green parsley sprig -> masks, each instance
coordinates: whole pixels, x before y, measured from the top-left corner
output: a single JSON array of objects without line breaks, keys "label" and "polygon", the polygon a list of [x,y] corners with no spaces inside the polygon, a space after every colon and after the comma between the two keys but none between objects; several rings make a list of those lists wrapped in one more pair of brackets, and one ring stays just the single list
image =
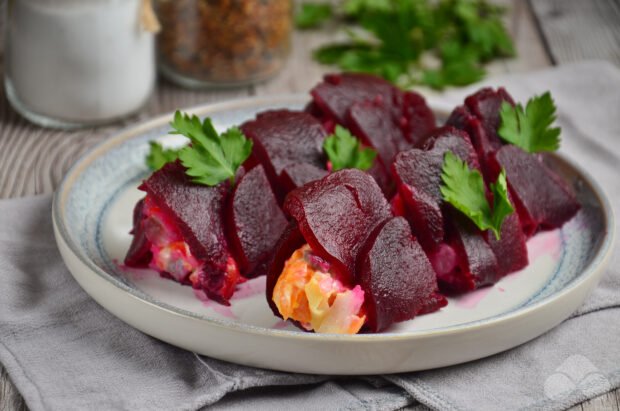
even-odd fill
[{"label": "green parsley sprig", "polygon": [[509,200],[505,171],[502,170],[496,182],[490,185],[490,190],[493,196],[493,205],[491,206],[486,198],[484,181],[482,176],[478,170],[473,170],[450,151],[445,154],[442,172],[443,184],[439,187],[445,201],[449,203],[473,221],[479,229],[484,230],[490,229],[498,240],[500,239],[501,226],[505,218],[515,210]]},{"label": "green parsley sprig", "polygon": [[179,153],[180,149],[165,149],[160,143],[153,141],[148,142],[150,146],[150,150],[145,160],[146,164],[151,170],[156,171],[163,167],[166,163],[174,161],[178,158]]},{"label": "green parsley sprig", "polygon": [[[513,43],[502,22],[504,9],[493,5],[484,0],[346,0],[339,9],[333,11],[333,16],[346,24],[345,30],[349,37],[347,41],[328,44],[314,51],[314,58],[322,64],[337,65],[341,70],[375,74],[402,86],[425,84],[438,90],[450,85],[465,86],[479,80],[485,75],[483,64],[493,59],[515,55]],[[311,3],[310,9],[302,5],[299,18],[305,28],[317,25],[328,17],[324,15],[312,25],[306,24],[309,10],[318,8],[322,3]]]},{"label": "green parsley sprig", "polygon": [[363,170],[367,170],[371,168],[374,160],[377,154],[376,151],[368,147],[362,148],[358,139],[353,136],[346,128],[337,125],[334,134],[324,139],[323,148],[328,157],[329,161],[331,162],[332,170],[336,171],[347,168],[355,168]]},{"label": "green parsley sprig", "polygon": [[295,24],[297,28],[302,29],[316,28],[322,23],[327,20],[332,16],[332,8],[331,4],[325,3],[303,3],[300,7],[299,12],[295,16]]},{"label": "green parsley sprig", "polygon": [[514,107],[507,102],[503,102],[500,111],[501,122],[498,131],[499,136],[506,141],[515,145],[530,153],[549,151],[556,151],[560,145],[560,128],[556,128],[550,127],[556,119],[556,107],[550,93],[547,92],[540,96],[536,96],[528,100],[525,108],[520,104]]},{"label": "green parsley sprig", "polygon": [[186,174],[191,177],[193,182],[210,186],[214,186],[228,179],[233,183],[238,168],[251,154],[253,142],[245,137],[239,128],[235,127],[230,128],[220,135],[216,131],[210,118],[205,118],[202,123],[196,115],[190,115],[177,111],[171,124],[173,130],[169,134],[178,134],[188,137],[192,144],[180,150],[178,156],[182,163],[187,169]]}]

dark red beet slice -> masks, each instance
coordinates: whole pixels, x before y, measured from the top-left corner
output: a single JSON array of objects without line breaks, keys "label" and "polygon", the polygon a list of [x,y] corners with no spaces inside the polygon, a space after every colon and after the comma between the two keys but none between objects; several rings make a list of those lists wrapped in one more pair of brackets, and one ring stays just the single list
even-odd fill
[{"label": "dark red beet slice", "polygon": [[470,168],[478,169],[480,165],[474,148],[467,134],[459,130],[452,127],[441,127],[432,132],[427,140],[427,147],[432,151],[443,153],[451,151],[462,159],[467,162]]},{"label": "dark red beet slice", "polygon": [[132,242],[124,261],[127,266],[137,268],[147,268],[152,258],[152,254],[150,250],[151,245],[146,235],[142,222],[143,218],[144,199],[140,199],[134,208],[133,217],[133,227],[131,233],[133,235]]},{"label": "dark red beet slice", "polygon": [[480,120],[485,131],[490,144],[493,146],[494,150],[498,149],[502,144],[497,132],[501,120],[500,115],[500,110],[501,106],[504,101],[514,105],[514,101],[504,88],[499,87],[496,91],[491,88],[484,88],[465,99],[465,104],[473,115]]},{"label": "dark red beet slice", "polygon": [[350,132],[359,138],[363,145],[371,147],[377,151],[378,155],[368,173],[374,177],[386,196],[390,197],[395,189],[388,173],[389,166],[393,161],[396,154],[400,151],[407,149],[411,146],[404,138],[401,131],[392,118],[393,108],[386,106],[381,99],[374,99],[353,104],[348,113]]},{"label": "dark red beet slice", "polygon": [[425,138],[432,130],[436,128],[436,121],[433,113],[426,103],[425,99],[420,95],[412,91],[408,91],[401,94],[396,94],[396,105],[401,109],[397,114],[398,122],[405,137],[413,147],[420,147],[423,143]]},{"label": "dark red beet slice", "polygon": [[357,263],[356,282],[364,291],[365,301],[364,305],[367,318],[364,331],[377,332],[384,330],[393,323],[408,320],[421,313],[436,311],[447,304],[447,300],[439,293],[434,271],[422,248],[412,236],[407,221],[401,217],[395,217],[377,227],[360,252]]},{"label": "dark red beet slice", "polygon": [[323,126],[323,127],[328,134],[333,134],[336,124],[335,120],[324,113],[318,105],[314,101],[310,101],[303,110],[308,113],[317,119]]},{"label": "dark red beet slice", "polygon": [[266,283],[266,297],[269,305],[275,315],[282,318],[281,314],[273,301],[273,292],[276,284],[284,268],[285,263],[295,251],[305,244],[306,242],[299,229],[296,222],[291,222],[287,227],[278,241],[274,249],[274,253],[268,268]]},{"label": "dark red beet slice", "polygon": [[232,258],[224,232],[224,208],[226,195],[230,189],[227,182],[214,187],[210,187],[191,183],[185,172],[185,168],[178,162],[167,164],[143,183],[140,188],[147,193],[166,214],[171,217],[191,251],[192,255],[204,264],[204,273],[201,277],[201,287],[210,299],[226,304],[234,290],[234,285],[227,271],[227,266]]},{"label": "dark red beet slice", "polygon": [[293,164],[285,167],[280,176],[280,181],[285,192],[289,192],[296,188],[300,187],[309,182],[321,179],[327,175],[328,171],[325,169],[317,167],[311,164],[303,163],[298,164]]},{"label": "dark red beet slice", "polygon": [[443,200],[440,192],[441,178],[444,156],[447,151],[451,151],[465,161],[472,167],[479,168],[478,162],[473,148],[467,136],[464,132],[451,127],[443,127],[435,131],[426,143],[430,145],[430,150],[413,149],[399,154],[392,166],[394,175],[398,185],[398,191],[407,211],[407,217],[411,224],[413,232],[427,252],[430,252],[443,241],[445,236],[442,209]]},{"label": "dark red beet slice", "polygon": [[506,145],[490,157],[490,164],[496,176],[503,167],[506,171],[507,181],[522,224],[525,235],[529,237],[539,229],[553,229],[561,226],[575,215],[580,207],[569,187],[556,175],[550,170],[535,156],[527,153],[514,145]]},{"label": "dark red beet slice", "polygon": [[274,190],[281,191],[279,178],[282,171],[289,165],[305,163],[313,165],[318,168],[325,168],[325,159],[322,148],[323,141],[327,134],[318,120],[308,113],[285,110],[276,110],[260,113],[255,120],[244,123],[241,128],[245,135],[253,140],[254,144],[253,153],[247,164],[249,169],[253,164],[262,164]]},{"label": "dark red beet slice", "polygon": [[395,186],[387,167],[380,161],[374,161],[372,167],[366,172],[373,177],[383,192],[386,198],[391,198],[395,190]]},{"label": "dark red beet slice", "polygon": [[247,277],[255,277],[266,273],[266,264],[277,242],[288,223],[272,191],[262,166],[257,166],[247,173],[239,180],[230,200],[230,207],[227,213],[228,223],[227,231],[234,247],[236,259],[242,274]]},{"label": "dark red beet slice", "polygon": [[469,111],[466,106],[459,106],[453,111],[446,124],[450,125],[467,132],[481,162],[484,170],[482,171],[486,171],[487,156],[496,151],[501,145],[501,141],[499,145],[497,140],[490,140],[480,120],[472,114]]},{"label": "dark red beet slice", "polygon": [[470,119],[475,117],[469,110],[466,105],[460,105],[455,108],[451,113],[447,121],[446,120],[446,125],[454,127],[463,130],[465,130],[467,123]]},{"label": "dark red beet slice", "polygon": [[364,145],[374,148],[378,152],[378,157],[383,164],[389,166],[398,152],[411,148],[411,144],[405,139],[399,127],[394,121],[392,117],[392,108],[388,106],[381,100],[375,99],[371,100],[359,102],[352,105],[349,111],[348,122],[350,126],[350,131],[360,139]]},{"label": "dark red beet slice", "polygon": [[310,101],[305,106],[303,111],[308,113],[317,118],[320,118],[323,114],[321,110],[318,106],[314,101]]},{"label": "dark red beet slice", "polygon": [[518,214],[515,212],[506,218],[502,224],[499,241],[491,231],[484,232],[487,242],[493,251],[496,257],[500,274],[503,276],[522,269],[528,265],[528,254],[526,244],[526,239],[521,226]]},{"label": "dark red beet slice", "polygon": [[375,76],[355,73],[325,75],[324,81],[315,87],[311,92],[314,100],[305,109],[317,118],[328,132],[332,133],[336,123],[345,126],[366,145],[374,148],[378,153],[378,162],[382,165],[369,170],[387,196],[393,195],[394,187],[388,171],[397,153],[421,144],[429,132],[435,128],[435,117],[422,96],[414,92],[403,92],[384,80]]},{"label": "dark red beet slice", "polygon": [[287,197],[284,206],[285,211],[295,219],[305,239],[315,253],[328,262],[336,269],[339,279],[345,284],[350,284],[354,273],[357,254],[360,248],[376,226],[391,216],[389,206],[381,190],[372,177],[366,173],[355,169],[345,169],[333,173],[321,180],[311,182],[300,188],[291,192]]},{"label": "dark red beet slice", "polygon": [[395,216],[399,216],[403,217],[406,215],[406,211],[404,203],[399,193],[396,193],[392,198],[390,201],[390,205],[392,213]]},{"label": "dark red beet slice", "polygon": [[[382,109],[391,113],[384,113],[384,122],[390,118],[399,131],[398,140],[394,141],[400,151],[419,144],[436,125],[434,115],[421,95],[412,91],[403,92],[381,78],[371,75],[355,73],[329,74],[311,91],[314,101],[308,106],[307,110],[319,119],[328,129],[333,128],[333,123],[340,124],[348,128],[354,127],[351,123],[350,111],[355,104],[372,101],[382,104]],[[375,140],[381,137],[376,135]]]},{"label": "dark red beet slice", "polygon": [[448,220],[448,244],[456,253],[458,257],[457,265],[452,271],[448,272],[437,270],[437,277],[440,288],[443,292],[450,294],[461,293],[474,290],[485,285],[493,284],[499,280],[502,275],[498,266],[497,259],[491,248],[485,240],[482,234],[472,222],[456,210],[451,209],[447,212],[451,215]]},{"label": "dark red beet slice", "polygon": [[310,91],[315,103],[325,115],[335,120],[335,122],[348,127],[348,112],[353,103],[375,99],[378,95],[385,101],[391,101],[395,89],[393,85],[379,77],[365,74],[351,73],[344,73],[340,74],[329,74],[324,77],[324,81],[320,83]]}]

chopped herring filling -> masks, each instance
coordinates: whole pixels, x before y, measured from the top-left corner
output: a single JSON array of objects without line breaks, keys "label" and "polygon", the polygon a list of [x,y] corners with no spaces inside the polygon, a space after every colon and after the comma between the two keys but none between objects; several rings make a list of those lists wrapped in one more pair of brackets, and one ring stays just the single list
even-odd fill
[{"label": "chopped herring filling", "polygon": [[173,221],[168,217],[164,213],[154,202],[148,195],[145,199],[143,212],[145,217],[143,222],[146,236],[151,244],[150,250],[153,256],[151,261],[149,267],[157,271],[167,273],[179,282],[184,282],[192,274],[202,270],[201,264],[192,255],[188,244],[184,241]]},{"label": "chopped herring filling", "polygon": [[[144,201],[143,218],[142,222],[145,235],[150,243],[150,249],[152,257],[148,267],[166,275],[183,284],[190,284],[195,288],[200,289],[205,287],[205,278],[209,276],[204,271],[204,264],[193,256],[189,246],[184,240],[174,221],[164,213],[162,209],[147,195]],[[233,258],[229,256],[226,266],[226,273],[223,283],[217,284],[218,293],[225,299],[229,299],[234,292],[236,285],[244,281],[240,274],[237,264]]]},{"label": "chopped herring filling", "polygon": [[298,322],[307,330],[322,333],[353,334],[358,333],[364,323],[366,318],[361,311],[364,300],[364,292],[358,284],[353,289],[349,289],[329,273],[329,265],[313,254],[307,243],[293,253],[291,257],[286,261],[283,271],[274,287],[273,300],[284,319],[292,319]]}]

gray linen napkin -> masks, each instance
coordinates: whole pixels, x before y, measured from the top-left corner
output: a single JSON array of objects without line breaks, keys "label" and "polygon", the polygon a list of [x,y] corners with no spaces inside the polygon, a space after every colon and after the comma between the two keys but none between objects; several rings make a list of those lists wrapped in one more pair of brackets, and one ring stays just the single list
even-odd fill
[{"label": "gray linen napkin", "polygon": [[[276,372],[239,366],[199,356],[158,341],[131,328],[102,309],[82,291],[63,265],[53,238],[50,217],[50,196],[0,201],[0,360],[32,410],[132,409],[191,410],[210,405],[217,409],[239,409],[246,408],[271,410],[299,408],[344,409],[396,409],[417,401],[433,408],[454,410],[531,409],[561,409],[620,386],[620,277],[617,249],[602,283],[572,318],[534,341],[507,352],[463,365],[416,373],[360,378],[335,378]],[[563,153],[584,166],[604,186],[616,209],[620,208],[620,143],[620,71],[606,63],[583,63],[538,73],[492,79],[488,84],[505,85],[518,100],[524,101],[533,94],[551,89],[559,109],[559,122],[563,129]],[[470,89],[442,96],[442,101],[456,105]]]}]

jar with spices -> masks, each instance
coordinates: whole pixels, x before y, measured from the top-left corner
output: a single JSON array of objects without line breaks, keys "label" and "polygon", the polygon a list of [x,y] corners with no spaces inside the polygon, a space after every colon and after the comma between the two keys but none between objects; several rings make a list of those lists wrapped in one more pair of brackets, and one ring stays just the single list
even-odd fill
[{"label": "jar with spices", "polygon": [[162,27],[157,39],[157,53],[159,70],[166,77],[177,84],[191,88],[246,85],[264,80],[275,74],[282,66],[289,52],[292,26],[292,0],[155,0],[155,10]]},{"label": "jar with spices", "polygon": [[150,0],[10,0],[6,6],[5,57],[5,86],[8,99],[17,111],[32,122],[48,127],[69,128],[107,123],[135,113],[147,102],[153,90],[156,77],[154,43],[154,34],[159,28]]}]

